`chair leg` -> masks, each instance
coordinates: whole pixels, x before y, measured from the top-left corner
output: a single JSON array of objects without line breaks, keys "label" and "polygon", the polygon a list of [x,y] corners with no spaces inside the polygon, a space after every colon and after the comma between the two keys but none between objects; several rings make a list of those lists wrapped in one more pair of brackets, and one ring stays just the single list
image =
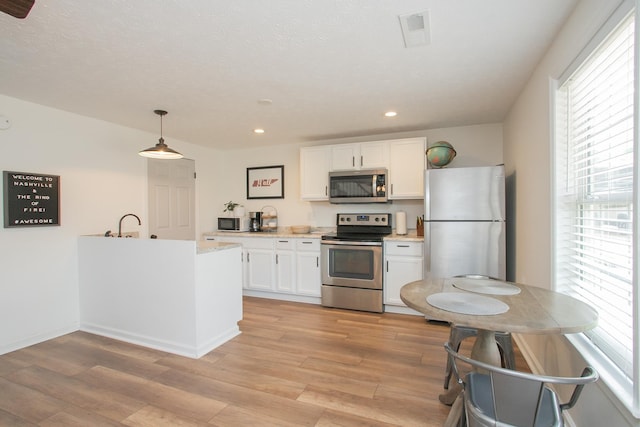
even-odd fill
[{"label": "chair leg", "polygon": [[[462,341],[466,338],[471,337],[477,335],[477,331],[473,328],[463,327],[459,327],[451,326],[450,330],[449,343],[451,347],[458,351]],[[448,389],[450,381],[452,374],[452,368],[453,358],[448,355],[445,373],[444,385],[444,389]]]}]

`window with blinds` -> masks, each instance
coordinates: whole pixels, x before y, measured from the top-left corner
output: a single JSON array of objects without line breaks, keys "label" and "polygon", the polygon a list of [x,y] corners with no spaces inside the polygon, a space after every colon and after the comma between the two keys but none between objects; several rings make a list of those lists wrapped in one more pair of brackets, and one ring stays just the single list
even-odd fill
[{"label": "window with blinds", "polygon": [[634,293],[633,273],[634,269],[634,238],[632,222],[636,208],[633,195],[634,191],[634,16],[631,15],[622,22],[593,53],[562,85],[556,94],[556,205],[555,242],[556,252],[556,283],[558,290],[579,298],[597,308],[599,315],[599,325],[587,334],[594,344],[612,360],[630,379],[633,375],[633,345],[634,329],[633,315]]}]

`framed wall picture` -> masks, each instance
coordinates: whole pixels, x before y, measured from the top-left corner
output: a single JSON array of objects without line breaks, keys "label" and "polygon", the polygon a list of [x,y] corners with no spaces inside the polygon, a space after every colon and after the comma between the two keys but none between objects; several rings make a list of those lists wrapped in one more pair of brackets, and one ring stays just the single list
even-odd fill
[{"label": "framed wall picture", "polygon": [[247,199],[271,199],[284,198],[284,164],[277,166],[271,166],[247,168]]},{"label": "framed wall picture", "polygon": [[3,171],[4,213],[4,228],[19,227],[48,226],[60,226],[60,177],[56,175],[49,175],[21,172]]}]

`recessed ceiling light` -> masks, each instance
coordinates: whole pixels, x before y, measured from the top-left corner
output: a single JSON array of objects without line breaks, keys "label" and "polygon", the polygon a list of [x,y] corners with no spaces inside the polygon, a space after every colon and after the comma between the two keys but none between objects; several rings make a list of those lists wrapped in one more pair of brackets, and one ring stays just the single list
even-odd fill
[{"label": "recessed ceiling light", "polygon": [[254,129],[254,133],[258,134],[262,134],[266,132],[265,131],[264,129],[256,128],[258,129]]},{"label": "recessed ceiling light", "polygon": [[262,98],[264,99],[260,99],[256,102],[261,105],[270,105],[272,104],[272,100],[267,98]]},{"label": "recessed ceiling light", "polygon": [[389,111],[385,113],[385,117],[395,117],[397,114],[397,112],[393,111]]}]

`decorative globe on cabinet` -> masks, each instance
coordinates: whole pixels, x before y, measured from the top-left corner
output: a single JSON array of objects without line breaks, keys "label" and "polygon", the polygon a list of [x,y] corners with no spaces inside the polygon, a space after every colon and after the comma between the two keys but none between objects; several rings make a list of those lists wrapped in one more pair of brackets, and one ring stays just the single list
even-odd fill
[{"label": "decorative globe on cabinet", "polygon": [[445,141],[440,141],[431,145],[426,151],[427,159],[431,166],[438,167],[443,167],[449,164],[453,160],[457,153],[456,152],[452,145]]}]

